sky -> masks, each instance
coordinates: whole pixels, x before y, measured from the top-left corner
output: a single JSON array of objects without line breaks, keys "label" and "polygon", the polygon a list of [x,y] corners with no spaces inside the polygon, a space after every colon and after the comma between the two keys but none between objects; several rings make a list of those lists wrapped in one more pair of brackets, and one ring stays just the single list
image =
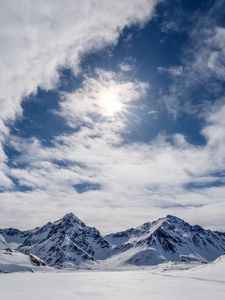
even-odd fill
[{"label": "sky", "polygon": [[31,228],[59,218],[71,211],[89,225],[97,227],[103,234],[140,225],[171,213],[193,224],[199,224],[211,229],[225,231],[225,23],[224,0],[132,0],[114,1],[100,0],[54,1],[0,0],[0,8],[0,195],[0,227]]}]

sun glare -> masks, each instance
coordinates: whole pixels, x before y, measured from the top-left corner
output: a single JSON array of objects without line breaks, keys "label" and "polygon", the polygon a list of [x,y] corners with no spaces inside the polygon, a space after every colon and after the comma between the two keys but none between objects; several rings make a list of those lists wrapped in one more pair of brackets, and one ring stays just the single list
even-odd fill
[{"label": "sun glare", "polygon": [[101,95],[100,100],[100,104],[102,111],[103,115],[110,117],[111,117],[115,116],[118,112],[122,111],[123,107],[122,101],[120,96],[116,89],[108,89]]}]

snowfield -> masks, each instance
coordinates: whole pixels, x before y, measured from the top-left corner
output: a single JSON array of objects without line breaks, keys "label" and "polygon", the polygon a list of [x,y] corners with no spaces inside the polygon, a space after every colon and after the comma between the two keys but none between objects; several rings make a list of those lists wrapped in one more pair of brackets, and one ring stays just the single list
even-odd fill
[{"label": "snowfield", "polygon": [[225,259],[223,257],[212,263],[196,267],[188,270],[171,270],[165,271],[165,267],[161,266],[159,268],[117,271],[82,271],[70,272],[24,273],[2,274],[0,277],[0,296],[1,300],[47,300],[51,299],[58,300],[65,300],[114,299],[145,300],[149,299],[156,300],[202,300],[200,299],[209,300],[213,299],[220,300],[225,299]]}]

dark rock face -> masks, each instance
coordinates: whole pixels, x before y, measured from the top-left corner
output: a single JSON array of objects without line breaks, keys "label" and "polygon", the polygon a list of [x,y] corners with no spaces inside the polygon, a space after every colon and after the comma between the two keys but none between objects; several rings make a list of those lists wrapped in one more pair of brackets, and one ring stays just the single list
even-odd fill
[{"label": "dark rock face", "polygon": [[31,262],[37,266],[46,266],[46,263],[39,258],[31,254],[29,254],[29,256],[31,260]]}]

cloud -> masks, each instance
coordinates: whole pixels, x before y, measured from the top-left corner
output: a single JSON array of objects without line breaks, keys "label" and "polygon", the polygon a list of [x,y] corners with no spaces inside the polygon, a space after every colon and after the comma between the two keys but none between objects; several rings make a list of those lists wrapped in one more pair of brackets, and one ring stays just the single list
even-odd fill
[{"label": "cloud", "polygon": [[[202,28],[201,31],[202,35],[201,42],[197,43],[195,58],[193,66],[196,72],[200,74],[204,79],[208,79],[213,78],[214,80],[218,80],[223,81],[225,77],[225,63],[224,65],[225,52],[224,48],[225,44],[225,29],[219,26],[215,23],[213,27],[207,28]],[[207,19],[202,25],[207,27],[212,25]],[[193,36],[193,38],[197,38],[196,33]]]},{"label": "cloud", "polygon": [[183,72],[183,67],[181,66],[172,66],[168,68],[162,67],[158,67],[158,72],[161,73],[167,73],[172,76],[181,76]]},{"label": "cloud", "polygon": [[124,62],[119,65],[119,66],[121,70],[121,71],[125,72],[129,72],[132,71],[134,66],[132,64],[125,62]]},{"label": "cloud", "polygon": [[[17,217],[14,222],[22,223],[24,211],[33,215],[35,214],[36,224],[31,218],[27,221],[27,226],[31,224],[38,225],[38,220],[47,221],[47,217],[52,219],[68,211],[73,211],[87,222],[101,228],[105,233],[130,226],[136,226],[143,222],[148,221],[168,213],[177,214],[193,223],[197,223],[221,230],[225,225],[222,212],[225,207],[224,199],[225,193],[225,186],[216,186],[212,184],[221,179],[221,175],[224,171],[225,149],[225,140],[223,134],[223,107],[216,106],[208,114],[205,120],[205,126],[202,132],[208,142],[203,146],[196,146],[188,143],[183,135],[177,134],[170,136],[160,135],[149,143],[115,143],[110,139],[105,138],[104,131],[100,132],[97,127],[84,126],[79,130],[67,135],[57,136],[52,147],[43,146],[37,139],[24,140],[20,138],[11,136],[11,142],[21,154],[17,159],[18,168],[11,168],[10,175],[22,186],[30,187],[31,191],[21,193],[13,191],[0,195],[1,203],[0,211],[3,222],[8,214],[9,207],[17,207]],[[214,214],[218,215],[218,223],[215,222]],[[214,131],[222,133],[215,136]],[[11,205],[6,205],[6,201],[10,202],[11,198]],[[82,192],[75,187],[82,187]]]},{"label": "cloud", "polygon": [[[2,1],[2,9],[0,13],[0,39],[5,43],[0,43],[1,71],[4,75],[1,84],[0,118],[1,144],[6,140],[18,153],[13,167],[7,167],[7,156],[1,147],[0,152],[2,193],[0,193],[0,218],[2,226],[9,225],[19,227],[35,226],[72,211],[89,224],[99,227],[106,232],[137,225],[169,213],[173,213],[185,218],[189,221],[219,229],[224,228],[225,190],[224,186],[212,187],[211,183],[220,180],[225,170],[224,103],[223,98],[210,110],[203,114],[204,126],[201,133],[206,139],[205,145],[197,146],[190,144],[182,134],[168,136],[161,134],[153,141],[146,143],[128,143],[123,139],[124,135],[134,123],[135,117],[119,118],[101,118],[104,114],[104,108],[99,101],[102,91],[108,92],[112,86],[123,100],[125,106],[137,101],[146,93],[147,84],[136,80],[127,80],[124,74],[119,80],[115,73],[98,70],[92,77],[84,77],[83,85],[75,91],[62,95],[60,110],[56,112],[62,115],[67,123],[74,129],[73,133],[56,137],[51,146],[44,146],[37,138],[25,139],[8,134],[7,124],[22,113],[21,103],[26,96],[35,92],[38,86],[47,89],[57,87],[58,69],[67,66],[73,68],[75,73],[79,72],[79,62],[83,54],[100,49],[110,44],[115,44],[122,29],[136,22],[141,23],[150,18],[158,1],[136,0],[110,1],[76,1],[76,7],[73,1],[40,1],[35,3]],[[223,56],[223,32],[214,27],[208,32],[200,26],[200,32],[204,34],[196,45],[190,58],[186,59],[182,68],[175,66],[166,70],[175,80],[167,97],[168,103],[176,114],[180,103],[176,99],[199,78],[223,77],[223,64],[219,63]],[[193,112],[192,104],[190,100],[185,107],[186,111]],[[205,66],[200,59],[204,50]],[[125,74],[127,68],[120,70]],[[193,31],[192,40],[196,41]],[[211,55],[215,50],[217,54]]]},{"label": "cloud", "polygon": [[[82,126],[94,126],[95,130],[103,128],[104,130],[111,125],[122,129],[124,124],[125,120],[121,119],[121,113],[126,113],[127,109],[132,102],[143,97],[149,88],[147,83],[136,80],[134,81],[122,79],[123,74],[117,74],[113,72],[100,70],[96,70],[96,74],[91,77],[86,77],[82,84],[81,88],[77,89],[72,93],[63,93],[60,105],[60,110],[59,114],[65,118],[69,125],[75,128]],[[118,108],[115,105],[119,106],[118,111],[113,112]],[[116,118],[117,113],[120,115],[119,118]],[[110,117],[114,118],[112,121]]]},{"label": "cloud", "polygon": [[191,17],[187,13],[183,11],[181,17],[185,22],[177,28],[171,29],[176,32],[183,33],[184,38],[188,37],[182,49],[179,59],[180,61],[180,66],[173,66],[168,68],[162,67],[157,68],[159,72],[169,74],[172,82],[164,93],[162,98],[169,112],[176,118],[183,114],[188,114],[197,117],[201,116],[202,112],[207,111],[213,103],[222,97],[223,93],[225,73],[225,63],[224,65],[225,53],[224,49],[225,43],[225,30],[221,20],[223,17],[223,11],[224,1],[215,1],[207,11],[196,10]]},{"label": "cloud", "polygon": [[152,15],[154,8],[158,1],[150,0],[145,0],[119,1],[107,2],[103,0],[73,1],[68,0],[63,3],[60,1],[40,1],[37,3],[27,3],[27,1],[17,1],[10,3],[7,1],[2,1],[1,6],[0,28],[1,42],[0,50],[1,56],[1,73],[5,75],[1,80],[1,120],[13,120],[17,113],[21,113],[20,103],[23,97],[35,92],[38,86],[47,89],[52,88],[56,83],[58,79],[57,70],[63,66],[73,67],[76,72],[79,67],[79,62],[82,55],[87,52],[100,49],[109,44],[114,44],[123,28],[132,24],[145,22]]},{"label": "cloud", "polygon": [[[21,103],[29,94],[36,93],[38,86],[46,90],[56,87],[58,79],[58,70],[64,67],[68,67],[73,69],[75,73],[79,72],[79,63],[83,54],[101,49],[110,44],[114,45],[124,27],[134,24],[142,24],[152,16],[158,0],[139,0],[109,1],[101,0],[71,1],[73,0],[59,1],[43,0],[33,3],[22,0],[18,0],[11,2],[5,0],[1,1],[0,22],[0,55],[1,59],[0,64],[1,77],[0,84],[1,89],[0,104],[0,127],[1,143],[8,132],[7,125],[18,117],[22,115],[22,110]],[[4,186],[4,182],[9,183],[10,179],[2,180],[0,176],[0,184]],[[0,159],[0,162],[4,168],[4,161]]]}]

